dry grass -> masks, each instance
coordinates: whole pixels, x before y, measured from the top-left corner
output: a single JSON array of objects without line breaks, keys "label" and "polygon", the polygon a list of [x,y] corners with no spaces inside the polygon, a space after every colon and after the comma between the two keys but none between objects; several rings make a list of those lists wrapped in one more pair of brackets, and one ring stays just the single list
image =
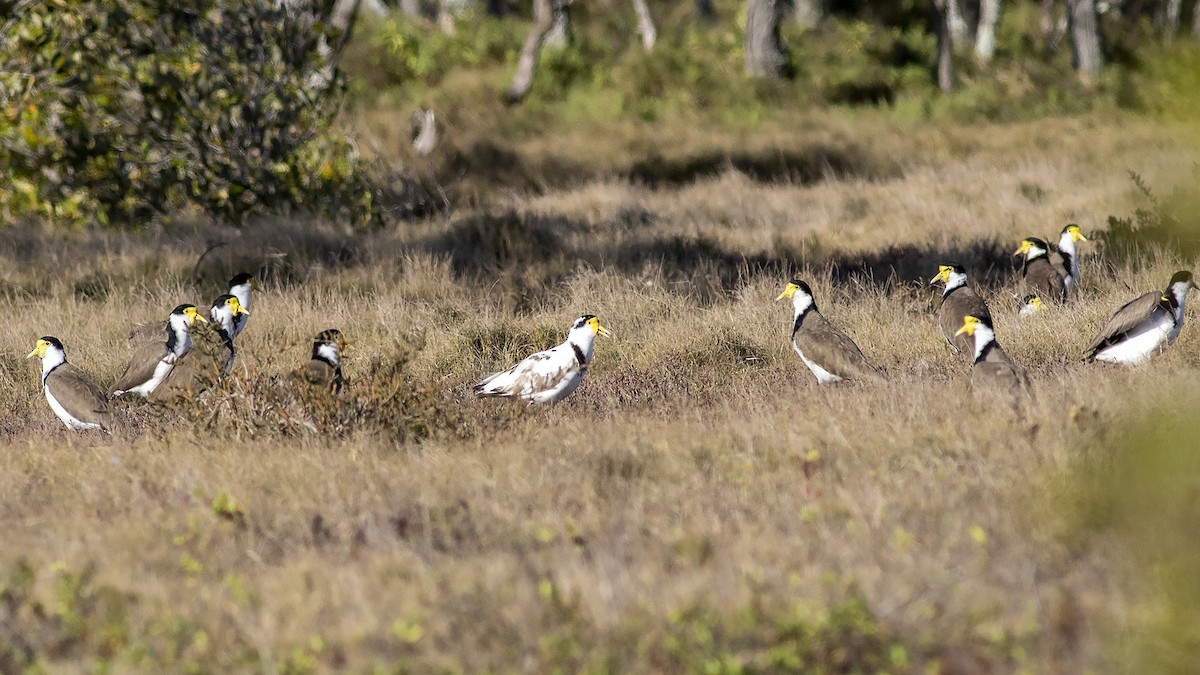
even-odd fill
[{"label": "dry grass", "polygon": [[[1083,365],[1079,354],[1111,310],[1142,289],[1159,288],[1183,262],[1165,256],[1139,269],[1106,264],[1096,244],[1085,245],[1082,303],[1018,322],[1009,252],[1028,233],[1050,238],[1069,218],[1092,234],[1108,214],[1129,211],[1128,166],[1167,186],[1196,156],[1150,125],[1089,120],[989,129],[966,150],[955,149],[968,130],[876,132],[857,141],[889,175],[764,184],[736,171],[658,189],[608,176],[559,190],[496,197],[488,206],[349,240],[319,224],[263,223],[242,234],[181,224],[142,238],[87,234],[71,242],[6,232],[0,298],[0,421],[0,511],[6,526],[0,564],[0,671],[31,658],[59,670],[112,659],[120,670],[365,670],[379,665],[419,671],[672,670],[986,671],[1111,669],[1127,655],[1107,631],[1134,626],[1138,600],[1119,541],[1074,536],[1061,514],[1073,471],[1097,459],[1134,400],[1152,410],[1193,389],[1200,342],[1192,325],[1164,357],[1134,371]],[[107,385],[121,370],[128,326],[218,294],[222,276],[243,265],[264,270],[232,382],[195,412],[119,407],[129,427],[111,438],[65,433],[38,393],[33,365],[19,359],[43,333],[63,338],[71,360]],[[948,353],[934,324],[935,292],[924,283],[947,256],[980,266],[1004,346],[1033,376],[1038,405],[1022,420],[979,408],[966,392],[967,366]],[[470,398],[469,385],[482,374],[559,340],[575,315],[597,313],[618,337],[598,344],[596,362],[579,392],[561,406],[543,410]],[[785,344],[791,308],[772,300],[792,273],[809,278],[823,313],[850,333],[890,378],[886,386],[819,388]],[[274,380],[305,360],[313,334],[333,326],[350,337],[348,403],[288,402]],[[222,237],[233,242],[208,257],[192,282],[195,258]]]}]

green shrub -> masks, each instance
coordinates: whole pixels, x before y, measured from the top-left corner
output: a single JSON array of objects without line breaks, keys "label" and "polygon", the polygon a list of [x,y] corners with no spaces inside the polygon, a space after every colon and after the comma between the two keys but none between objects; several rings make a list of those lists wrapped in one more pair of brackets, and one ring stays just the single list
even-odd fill
[{"label": "green shrub", "polygon": [[378,218],[375,198],[350,141],[330,130],[342,89],[335,62],[340,46],[340,33],[329,24],[333,0],[281,3],[264,0],[203,0],[178,4],[141,0],[34,0],[3,27],[7,64],[0,76],[0,213],[6,221],[36,215],[73,227],[93,223],[131,225],[160,213],[193,206],[214,217],[239,222],[249,214],[303,209],[360,222]]}]

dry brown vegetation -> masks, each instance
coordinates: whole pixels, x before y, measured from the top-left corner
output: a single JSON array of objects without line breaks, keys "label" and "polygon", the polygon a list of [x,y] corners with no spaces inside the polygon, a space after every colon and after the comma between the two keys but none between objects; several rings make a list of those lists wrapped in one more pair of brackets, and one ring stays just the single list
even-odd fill
[{"label": "dry brown vegetation", "polygon": [[[239,232],[184,221],[145,235],[1,233],[0,473],[0,672],[33,662],[57,671],[110,660],[119,670],[308,671],[312,670],[581,671],[1077,672],[1125,665],[1132,649],[1109,635],[1143,628],[1144,599],[1119,538],[1081,535],[1072,525],[1073,475],[1105,454],[1134,403],[1155,410],[1193,389],[1200,353],[1195,318],[1166,356],[1133,370],[1084,365],[1080,353],[1113,308],[1193,263],[1159,252],[1139,266],[1107,260],[1100,241],[1084,245],[1082,302],[1018,322],[1012,252],[1023,235],[1050,237],[1068,220],[1096,235],[1109,213],[1127,213],[1135,193],[1124,171],[1134,167],[1152,184],[1172,185],[1197,158],[1171,130],[1140,121],[1055,120],[1016,126],[932,130],[814,117],[807,133],[768,132],[748,154],[783,163],[777,174],[729,160],[689,174],[688,157],[735,157],[736,141],[661,140],[662,181],[618,170],[659,150],[629,151],[559,185],[480,188],[480,205],[371,234],[345,235],[317,222],[261,222]],[[124,428],[112,437],[65,432],[40,395],[34,365],[21,358],[41,334],[61,337],[72,361],[107,385],[121,371],[129,326],[161,318],[177,303],[210,301],[232,271],[257,270],[261,284],[230,383],[195,406],[175,411],[119,404]],[[1022,420],[977,407],[966,391],[967,365],[950,355],[935,326],[936,291],[927,285],[939,262],[965,263],[984,285],[1003,345],[1032,374],[1038,405]],[[560,340],[574,316],[596,312],[618,337],[598,343],[595,364],[580,390],[560,406],[542,409],[469,396],[477,377]],[[793,274],[810,280],[824,315],[847,331],[889,378],[887,385],[819,388],[786,344],[791,308],[772,299]],[[344,400],[290,396],[280,378],[306,360],[314,333],[338,326],[351,341]],[[782,148],[848,148],[855,164],[795,174]],[[559,139],[558,152],[586,154],[578,139]],[[551,140],[512,152],[541,158]]]}]

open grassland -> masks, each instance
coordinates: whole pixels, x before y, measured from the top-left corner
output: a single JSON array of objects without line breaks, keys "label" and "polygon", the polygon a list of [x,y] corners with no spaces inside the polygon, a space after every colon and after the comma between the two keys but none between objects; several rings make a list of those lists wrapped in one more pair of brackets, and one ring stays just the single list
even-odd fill
[{"label": "open grassland", "polygon": [[[1197,157],[1170,127],[1089,119],[935,130],[853,125],[827,114],[791,136],[767,135],[745,154],[735,140],[663,153],[652,176],[621,171],[634,148],[585,174],[523,186],[486,185],[478,205],[370,234],[346,235],[319,223],[263,222],[237,232],[183,221],[140,236],[0,233],[0,439],[0,518],[0,671],[32,663],[65,671],[108,660],[120,670],[594,671],[1067,672],[1122,669],[1145,655],[1135,639],[1159,624],[1152,580],[1132,572],[1143,561],[1118,532],[1088,530],[1079,475],[1128,445],[1136,415],[1168,413],[1194,390],[1200,350],[1195,316],[1167,355],[1130,370],[1081,364],[1081,352],[1115,306],[1194,264],[1153,248],[1135,262],[1105,256],[1103,242],[1084,244],[1081,302],[1022,322],[1016,318],[1013,250],[1022,236],[1052,237],[1070,220],[1092,236],[1137,202],[1126,168],[1164,187],[1184,181]],[[61,337],[72,361],[107,386],[123,368],[130,325],[160,319],[179,301],[207,303],[242,268],[261,279],[231,382],[196,406],[174,411],[119,404],[124,427],[113,438],[65,433],[39,393],[35,364],[22,358],[44,333]],[[1023,419],[980,408],[967,393],[968,364],[950,354],[936,328],[937,293],[926,284],[941,261],[968,264],[991,303],[1001,343],[1032,375],[1037,399]],[[561,340],[573,318],[595,312],[617,337],[598,341],[595,364],[577,394],[553,409],[472,398],[469,386],[482,375]],[[820,388],[787,345],[791,306],[773,299],[793,274],[809,279],[824,314],[854,337],[889,383]],[[339,327],[351,340],[344,400],[292,396],[281,377],[306,359],[313,334]],[[527,169],[553,145],[518,149]],[[722,158],[691,171],[690,157]],[[587,150],[561,138],[557,153]]]}]

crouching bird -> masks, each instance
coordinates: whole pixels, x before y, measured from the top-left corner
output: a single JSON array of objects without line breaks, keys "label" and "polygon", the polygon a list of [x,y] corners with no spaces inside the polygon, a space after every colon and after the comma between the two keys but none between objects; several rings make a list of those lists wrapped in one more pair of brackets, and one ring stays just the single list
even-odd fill
[{"label": "crouching bird", "polygon": [[612,333],[600,324],[597,316],[586,314],[575,320],[564,342],[547,350],[532,354],[510,369],[492,374],[475,385],[474,391],[478,397],[512,397],[539,404],[555,403],[564,399],[578,387],[592,362],[595,335],[611,337]]},{"label": "crouching bird", "polygon": [[320,333],[314,338],[310,360],[291,374],[295,384],[316,388],[324,389],[334,394],[340,394],[344,384],[344,379],[341,364],[341,358],[347,344],[341,332],[337,329],[328,329]]},{"label": "crouching bird", "polygon": [[1015,406],[1031,396],[1031,385],[1025,369],[1013,362],[996,340],[992,323],[989,318],[970,315],[964,318],[962,327],[957,332],[973,337],[974,343],[974,356],[970,384],[973,394],[985,402],[1007,402]]},{"label": "crouching bird", "polygon": [[1142,363],[1174,342],[1183,327],[1185,304],[1188,292],[1195,287],[1191,272],[1179,271],[1174,274],[1165,290],[1161,292],[1154,291],[1143,294],[1117,309],[1095,339],[1086,350],[1086,361],[1103,361],[1131,365]]}]

